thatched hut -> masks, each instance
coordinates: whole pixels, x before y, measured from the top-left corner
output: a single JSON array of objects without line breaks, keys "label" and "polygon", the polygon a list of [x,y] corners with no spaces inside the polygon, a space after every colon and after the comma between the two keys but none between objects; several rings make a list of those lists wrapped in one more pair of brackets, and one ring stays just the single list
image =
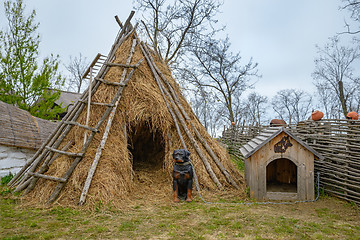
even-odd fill
[{"label": "thatched hut", "polygon": [[[198,177],[200,188],[205,189],[223,189],[229,187],[241,192],[243,179],[231,161],[225,149],[212,139],[198,120],[183,96],[178,85],[174,80],[168,67],[153,55],[145,44],[140,42],[128,18],[120,31],[106,60],[100,64],[100,60],[96,59],[91,66],[101,65],[101,69],[95,78],[90,90],[86,91],[70,113],[65,116],[53,137],[33,158],[31,165],[25,166],[9,185],[16,186],[18,191],[25,190],[26,196],[30,201],[48,203],[55,202],[66,205],[82,204],[86,201],[86,206],[91,206],[100,200],[105,204],[110,202],[115,206],[121,206],[125,200],[147,197],[143,199],[155,198],[168,200],[171,195],[171,188],[173,161],[171,155],[174,149],[187,148],[191,153],[191,158]],[[89,94],[92,99],[87,123],[87,109]],[[88,135],[84,141],[85,131]]]},{"label": "thatched hut", "polygon": [[7,175],[10,173],[15,174],[25,165],[26,161],[30,159],[56,127],[57,123],[34,117],[30,113],[15,106],[0,101],[0,177]]}]

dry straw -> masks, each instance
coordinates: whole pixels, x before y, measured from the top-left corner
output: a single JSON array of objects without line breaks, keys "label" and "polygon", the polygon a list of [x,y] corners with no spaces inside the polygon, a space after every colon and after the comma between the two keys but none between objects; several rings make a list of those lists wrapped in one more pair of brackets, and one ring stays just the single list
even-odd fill
[{"label": "dry straw", "polygon": [[[174,122],[148,65],[145,60],[134,73],[130,81],[124,90],[102,155],[89,190],[85,206],[91,207],[99,201],[105,204],[110,203],[116,207],[121,207],[130,201],[140,199],[169,201],[171,193],[171,176],[173,164],[172,152],[182,146],[175,128]],[[225,149],[220,146],[217,141],[211,138],[194,114],[191,108],[182,95],[167,66],[154,56],[156,65],[169,81],[179,97],[182,105],[196,127],[233,178],[243,189],[243,178],[236,169]],[[104,132],[105,124],[100,128],[100,133],[96,134],[83,159],[77,167],[56,202],[63,205],[77,205],[86,178],[97,148]],[[185,136],[185,141],[189,151],[201,186],[203,190],[215,190],[216,188],[190,141]],[[26,200],[30,203],[45,203],[54,189],[57,183],[48,180],[40,179],[33,191],[26,195]],[[75,125],[59,147],[60,150],[69,140],[74,140],[74,144],[68,151],[77,152],[82,148],[84,132],[82,128]],[[67,156],[61,156],[55,160],[46,173],[48,175],[61,177],[70,166],[73,159]],[[92,98],[93,102],[110,103],[117,90],[117,86],[101,84]],[[130,36],[116,51],[114,63],[125,63],[131,47],[133,36]],[[94,105],[91,109],[90,126],[95,126],[105,111],[107,107]],[[209,161],[212,168],[222,185],[236,194],[241,194],[242,190],[236,190],[230,186],[214,162]],[[111,67],[103,79],[112,82],[119,82],[122,74],[123,69],[119,67]],[[135,64],[144,57],[138,43],[131,64]],[[77,121],[85,125],[86,112],[85,107]],[[204,148],[200,146],[208,159],[212,159]],[[189,125],[188,127],[195,137],[194,131]]]}]

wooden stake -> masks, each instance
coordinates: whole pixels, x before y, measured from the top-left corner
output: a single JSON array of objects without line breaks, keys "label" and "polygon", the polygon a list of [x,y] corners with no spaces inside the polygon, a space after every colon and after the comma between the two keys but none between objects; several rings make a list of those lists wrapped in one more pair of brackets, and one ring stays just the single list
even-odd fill
[{"label": "wooden stake", "polygon": [[[90,115],[91,99],[91,89],[93,74],[93,68],[91,65],[90,70],[89,87],[89,92],[88,99],[87,110],[86,121],[85,126],[88,127]],[[87,132],[85,129],[84,136],[84,144],[85,146],[87,136]]]}]

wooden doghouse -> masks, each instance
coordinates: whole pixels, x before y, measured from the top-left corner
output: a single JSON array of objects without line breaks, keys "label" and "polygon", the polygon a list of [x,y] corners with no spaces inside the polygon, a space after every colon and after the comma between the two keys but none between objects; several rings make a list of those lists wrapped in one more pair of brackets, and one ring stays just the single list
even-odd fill
[{"label": "wooden doghouse", "polygon": [[262,132],[259,136],[251,140],[240,149],[245,158],[245,174],[246,182],[250,190],[250,196],[259,200],[314,200],[314,160],[318,159],[323,157],[309,146],[291,133],[288,129],[281,127],[270,127]]}]

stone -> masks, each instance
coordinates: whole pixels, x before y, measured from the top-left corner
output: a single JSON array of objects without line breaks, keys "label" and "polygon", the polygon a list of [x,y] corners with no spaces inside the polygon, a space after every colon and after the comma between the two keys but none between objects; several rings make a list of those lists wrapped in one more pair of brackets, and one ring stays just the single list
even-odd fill
[{"label": "stone", "polygon": [[25,160],[17,159],[12,159],[6,158],[8,159],[4,159],[0,161],[0,169],[9,169],[15,167],[20,167],[25,166],[23,165],[27,162]]},{"label": "stone", "polygon": [[5,152],[11,147],[9,147],[4,145],[0,145],[0,153]]},{"label": "stone", "polygon": [[3,177],[9,175],[10,173],[14,175],[18,172],[19,172],[21,168],[14,168],[16,169],[12,169],[0,170],[0,177]]},{"label": "stone", "polygon": [[14,151],[16,152],[11,152],[8,157],[12,159],[25,159],[26,161],[27,157],[26,154],[23,153],[19,151]]},{"label": "stone", "polygon": [[0,152],[0,160],[8,157],[8,154],[5,152]]}]

